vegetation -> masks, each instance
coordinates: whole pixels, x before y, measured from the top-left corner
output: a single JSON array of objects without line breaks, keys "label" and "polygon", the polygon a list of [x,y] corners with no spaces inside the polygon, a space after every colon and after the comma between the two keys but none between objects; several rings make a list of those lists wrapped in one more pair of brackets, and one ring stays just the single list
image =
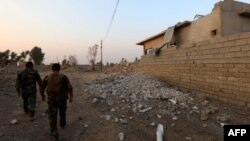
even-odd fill
[{"label": "vegetation", "polygon": [[72,56],[69,56],[68,60],[68,64],[71,66],[76,66],[78,64],[78,60],[76,56],[74,55],[70,55]]},{"label": "vegetation", "polygon": [[9,56],[10,50],[7,50],[3,52],[0,52],[0,59],[3,60],[8,60],[9,58]]},{"label": "vegetation", "polygon": [[136,57],[134,61],[134,63],[137,63],[141,61]]},{"label": "vegetation", "polygon": [[16,60],[17,58],[17,53],[13,52],[11,52],[10,57],[11,60]]},{"label": "vegetation", "polygon": [[90,65],[92,66],[92,70],[95,70],[96,58],[97,57],[98,45],[96,44],[88,48],[88,53],[87,57],[89,60]]},{"label": "vegetation", "polygon": [[44,55],[46,55],[41,51],[43,50],[39,47],[35,46],[29,53],[29,54],[31,58],[34,62],[35,65],[40,65],[44,59]]}]

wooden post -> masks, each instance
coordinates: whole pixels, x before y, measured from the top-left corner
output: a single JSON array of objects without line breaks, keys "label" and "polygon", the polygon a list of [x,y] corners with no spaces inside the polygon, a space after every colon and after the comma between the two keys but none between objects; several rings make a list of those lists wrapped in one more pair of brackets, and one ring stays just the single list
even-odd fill
[{"label": "wooden post", "polygon": [[101,73],[102,71],[102,66],[103,68],[102,64],[103,66],[102,59],[102,39],[101,42]]}]

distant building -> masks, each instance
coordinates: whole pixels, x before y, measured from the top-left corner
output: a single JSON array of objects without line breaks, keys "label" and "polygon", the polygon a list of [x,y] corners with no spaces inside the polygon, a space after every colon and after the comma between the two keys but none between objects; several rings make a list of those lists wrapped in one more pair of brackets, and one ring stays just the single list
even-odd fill
[{"label": "distant building", "polygon": [[147,54],[147,50],[154,48],[158,48],[167,41],[170,44],[179,46],[183,44],[198,42],[208,40],[238,33],[246,32],[250,32],[250,4],[235,1],[231,0],[219,1],[221,2],[216,3],[211,13],[205,16],[197,15],[198,18],[191,22],[189,21],[180,22],[173,26],[168,28],[168,29],[161,32],[136,44],[139,45],[143,45],[144,49],[144,54]]},{"label": "distant building", "polygon": [[169,83],[194,92],[217,99],[250,107],[250,4],[231,0],[224,0],[215,4],[211,13],[205,16],[198,15],[194,21],[187,21],[178,23],[175,25],[160,33],[146,39],[136,44],[143,46],[143,55],[139,64],[139,69],[146,73],[152,75]]}]

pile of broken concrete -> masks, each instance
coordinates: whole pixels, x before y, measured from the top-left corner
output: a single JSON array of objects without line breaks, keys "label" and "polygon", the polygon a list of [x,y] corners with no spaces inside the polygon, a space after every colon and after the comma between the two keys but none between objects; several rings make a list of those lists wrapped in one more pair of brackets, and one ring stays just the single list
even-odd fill
[{"label": "pile of broken concrete", "polygon": [[[230,117],[227,115],[216,116],[214,115],[218,110],[218,108],[211,105],[207,99],[201,102],[198,102],[195,95],[190,93],[186,92],[179,91],[177,87],[172,87],[150,76],[140,73],[134,72],[126,76],[124,73],[116,73],[108,75],[103,79],[99,80],[95,80],[91,82],[86,83],[84,89],[86,94],[90,94],[94,96],[92,103],[103,102],[101,103],[106,103],[111,106],[110,112],[114,112],[119,109],[131,109],[135,114],[148,112],[153,109],[154,113],[159,118],[166,116],[172,119],[173,121],[178,120],[178,116],[180,116],[184,112],[188,119],[194,114],[200,115],[200,121],[205,121],[209,119],[213,115],[213,118],[217,120],[219,124],[225,125],[223,123],[228,121]],[[122,124],[127,123],[127,120],[123,120],[124,118],[119,119],[114,117],[113,121],[117,122],[121,121]],[[100,117],[110,121],[112,117],[109,115],[101,115]],[[119,103],[125,103],[125,107],[111,107],[114,105],[122,105]],[[152,101],[158,101],[156,102],[150,102]],[[154,125],[154,123],[151,124]]]},{"label": "pile of broken concrete", "polygon": [[176,90],[176,88],[171,88],[167,85],[166,84],[155,79],[150,76],[144,74],[138,73],[134,73],[130,75],[122,75],[122,73],[114,73],[116,74],[107,75],[105,79],[100,80],[96,80],[87,84],[92,84],[84,90],[87,92],[93,94],[99,94],[99,98],[106,99],[112,97],[119,97],[129,103],[134,103],[143,101],[147,101],[151,99],[155,99],[168,100],[172,101],[173,103],[180,102],[187,102],[189,99],[189,93],[184,93],[180,91]]}]

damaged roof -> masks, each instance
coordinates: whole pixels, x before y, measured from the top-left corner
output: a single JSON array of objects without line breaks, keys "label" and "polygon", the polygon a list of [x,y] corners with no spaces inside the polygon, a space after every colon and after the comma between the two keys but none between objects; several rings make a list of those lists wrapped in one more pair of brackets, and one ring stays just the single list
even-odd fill
[{"label": "damaged roof", "polygon": [[[142,41],[137,43],[136,45],[144,45],[145,42],[152,40],[158,37],[162,36],[166,33],[167,29],[157,34],[147,38]],[[175,25],[175,29],[180,29],[191,24],[191,22],[189,21],[185,21],[183,22],[179,22],[176,24]]]}]

